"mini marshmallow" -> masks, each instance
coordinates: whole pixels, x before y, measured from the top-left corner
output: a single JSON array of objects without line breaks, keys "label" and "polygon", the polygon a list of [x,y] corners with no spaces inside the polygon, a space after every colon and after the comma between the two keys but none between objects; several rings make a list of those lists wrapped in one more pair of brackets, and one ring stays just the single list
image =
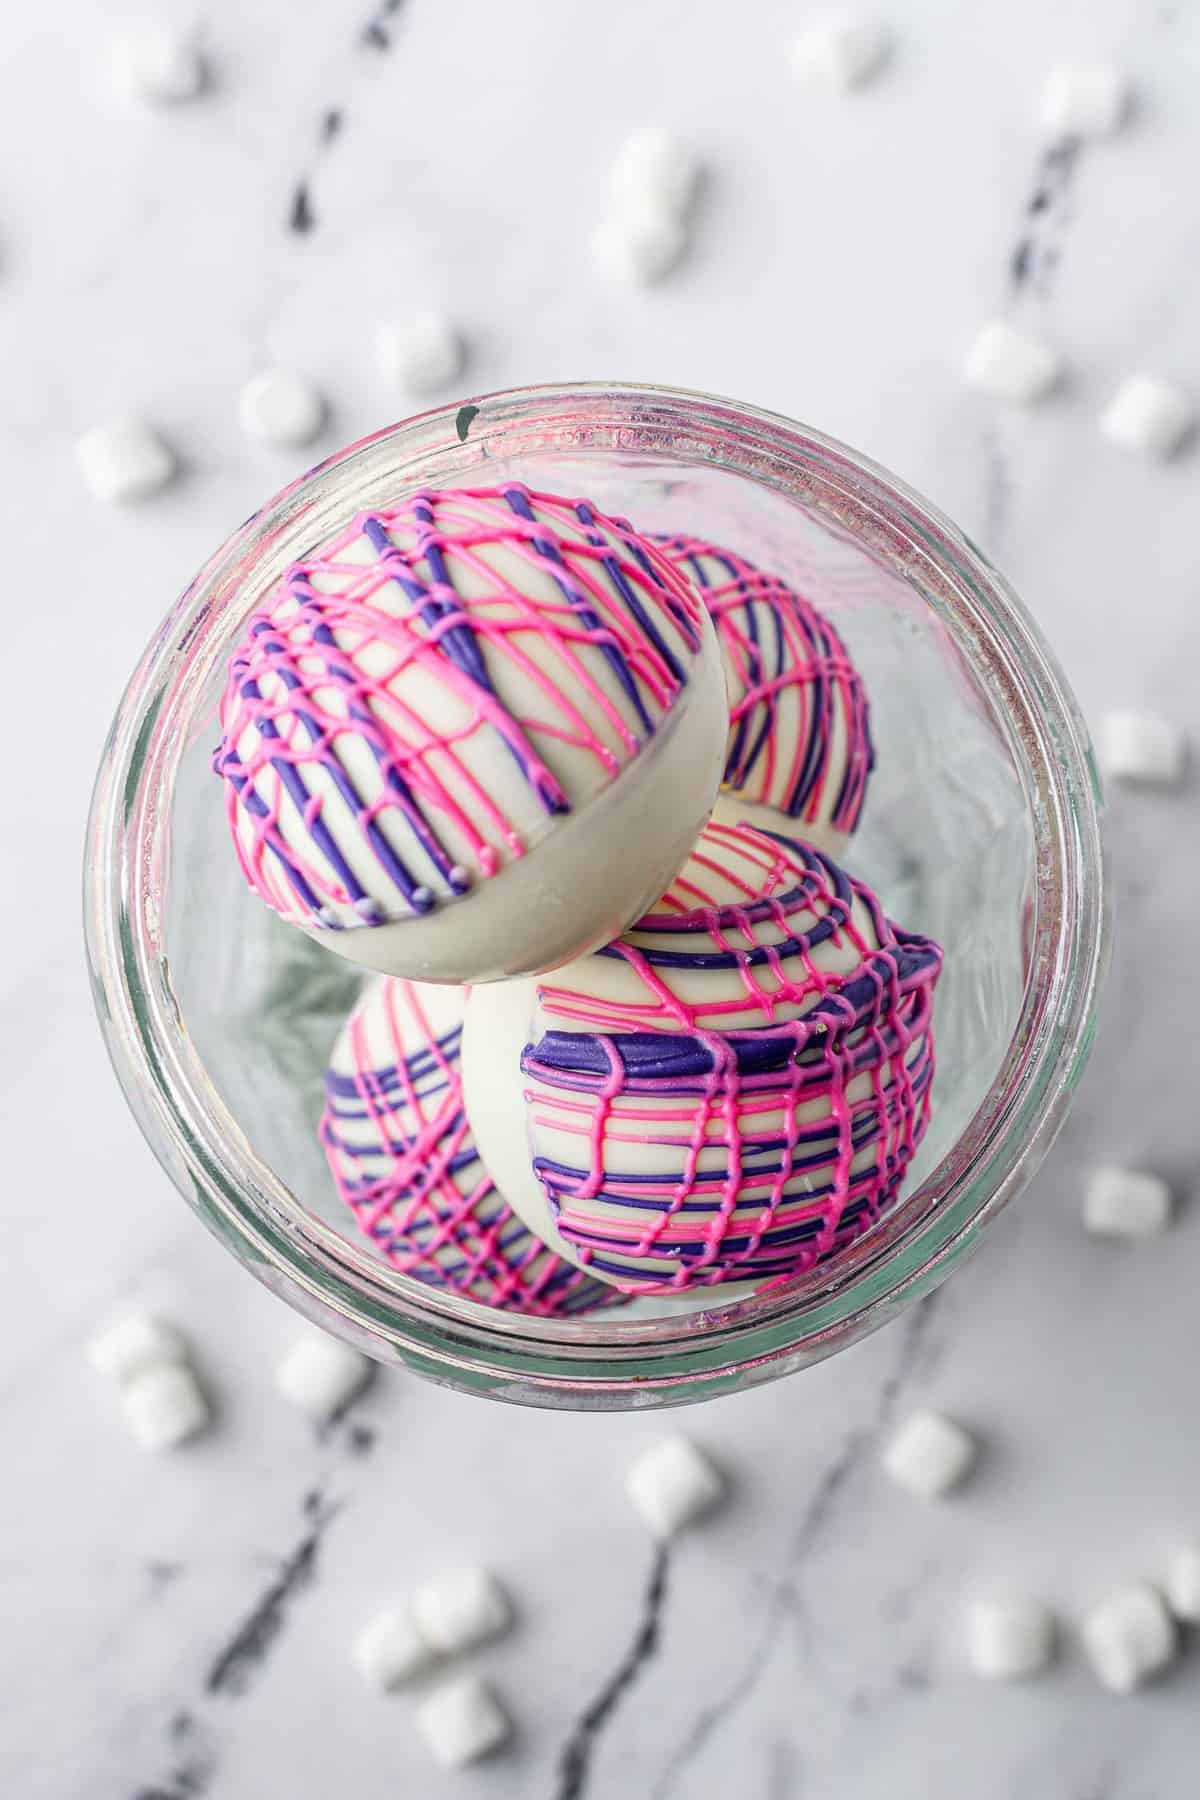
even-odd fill
[{"label": "mini marshmallow", "polygon": [[435,1652],[420,1631],[409,1610],[397,1608],[378,1615],[360,1633],[354,1644],[353,1655],[358,1668],[368,1682],[384,1690],[398,1689],[430,1668],[436,1660]]},{"label": "mini marshmallow", "polygon": [[688,247],[689,235],[683,223],[670,213],[646,212],[638,215],[612,217],[602,222],[593,235],[592,246],[595,262],[603,273],[614,280],[630,285],[652,285],[664,278],[680,263]]},{"label": "mini marshmallow", "polygon": [[314,1332],[296,1342],[277,1368],[277,1387],[286,1399],[319,1423],[326,1423],[345,1407],[367,1384],[374,1372],[374,1365],[362,1354],[332,1338]]},{"label": "mini marshmallow", "polygon": [[972,1671],[985,1680],[1017,1680],[1036,1674],[1047,1666],[1053,1653],[1055,1629],[1053,1615],[1043,1603],[1030,1597],[1013,1596],[980,1601],[970,1608],[967,1621],[967,1656]]},{"label": "mini marshmallow", "polygon": [[1200,1541],[1178,1545],[1169,1557],[1166,1570],[1165,1589],[1168,1605],[1176,1618],[1190,1624],[1200,1623]]},{"label": "mini marshmallow", "polygon": [[206,85],[206,67],[193,39],[166,26],[147,25],[123,37],[113,46],[112,67],[114,85],[127,98],[163,105],[177,104],[195,98]]},{"label": "mini marshmallow", "polygon": [[1179,449],[1192,430],[1195,420],[1195,411],[1187,396],[1170,384],[1152,376],[1134,375],[1122,384],[1101,416],[1100,427],[1104,436],[1122,449],[1147,458],[1165,460]]},{"label": "mini marshmallow", "polygon": [[878,73],[888,59],[891,49],[891,35],[880,22],[869,20],[828,21],[804,33],[793,46],[792,61],[794,72],[806,83],[848,92],[864,85]]},{"label": "mini marshmallow", "polygon": [[1046,396],[1060,381],[1062,370],[1061,358],[1049,346],[1000,320],[987,323],[977,335],[964,363],[964,375],[970,386],[1014,404],[1032,404]]},{"label": "mini marshmallow", "polygon": [[113,1320],[89,1342],[85,1350],[89,1361],[98,1373],[122,1384],[148,1368],[163,1364],[181,1364],[187,1362],[188,1350],[182,1335],[170,1324],[146,1314],[128,1313]]},{"label": "mini marshmallow", "polygon": [[495,1751],[511,1736],[511,1721],[491,1688],[474,1675],[465,1675],[440,1686],[419,1705],[416,1712],[418,1726],[437,1764],[447,1768],[464,1766]]},{"label": "mini marshmallow", "polygon": [[113,503],[141,500],[169,485],[176,472],[176,460],[171,450],[144,420],[132,416],[113,420],[90,429],[78,439],[75,448],[76,457],[87,486],[97,498]]},{"label": "mini marshmallow", "polygon": [[1043,93],[1042,120],[1046,130],[1056,136],[1096,138],[1111,135],[1119,129],[1127,114],[1130,100],[1129,85],[1121,72],[1111,66],[1096,65],[1058,69],[1049,77]]},{"label": "mini marshmallow", "polygon": [[1176,1649],[1177,1631],[1160,1594],[1146,1582],[1134,1582],[1110,1595],[1087,1615],[1080,1630],[1083,1644],[1098,1679],[1114,1693],[1129,1694],[1170,1663]]},{"label": "mini marshmallow", "polygon": [[1187,743],[1183,734],[1167,721],[1154,716],[1120,709],[1103,714],[1096,734],[1098,759],[1103,773],[1113,779],[1139,783],[1169,785],[1177,783],[1183,774],[1187,758]]},{"label": "mini marshmallow", "polygon": [[629,1468],[625,1482],[627,1495],[656,1536],[666,1540],[710,1511],[724,1498],[726,1485],[721,1473],[690,1439],[678,1436],[664,1440],[644,1453]]},{"label": "mini marshmallow", "polygon": [[700,176],[700,163],[685,146],[661,129],[649,128],[635,133],[624,144],[613,166],[609,184],[614,212],[617,217],[635,218],[645,214],[683,218],[694,199]]},{"label": "mini marshmallow", "polygon": [[941,1414],[928,1409],[913,1413],[898,1430],[884,1452],[883,1467],[891,1479],[916,1497],[929,1500],[943,1495],[964,1479],[975,1461],[977,1452],[975,1440],[961,1425]]},{"label": "mini marshmallow", "polygon": [[324,422],[326,409],[323,398],[307,380],[288,370],[274,368],[266,370],[251,378],[240,391],[238,407],[241,430],[250,437],[282,447],[297,447],[311,442],[319,433]]},{"label": "mini marshmallow", "polygon": [[1084,1196],[1083,1216],[1086,1229],[1098,1235],[1126,1238],[1145,1238],[1161,1232],[1169,1223],[1172,1204],[1170,1189],[1161,1178],[1147,1172],[1107,1166],[1093,1170]]},{"label": "mini marshmallow", "polygon": [[436,312],[427,312],[381,327],[378,336],[378,355],[386,377],[411,394],[423,395],[449,386],[461,372],[465,358],[464,342],[448,319]]},{"label": "mini marshmallow", "polygon": [[210,1423],[210,1408],[193,1372],[185,1364],[159,1363],[143,1368],[120,1387],[120,1408],[129,1431],[142,1448],[155,1452],[171,1448],[198,1434]]},{"label": "mini marshmallow", "polygon": [[502,1635],[512,1624],[512,1609],[507,1594],[490,1572],[481,1568],[465,1568],[439,1577],[421,1586],[412,1598],[412,1614],[417,1630],[434,1649],[448,1655],[462,1652]]}]

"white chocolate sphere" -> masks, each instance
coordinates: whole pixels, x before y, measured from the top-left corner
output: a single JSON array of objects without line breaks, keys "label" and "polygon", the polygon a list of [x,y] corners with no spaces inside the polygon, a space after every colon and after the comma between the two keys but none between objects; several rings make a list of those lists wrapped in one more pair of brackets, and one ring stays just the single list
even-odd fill
[{"label": "white chocolate sphere", "polygon": [[942,960],[936,944],[891,925],[872,893],[811,846],[749,825],[712,818],[661,902],[618,941],[547,976],[471,992],[463,1048],[466,1108],[485,1164],[528,1225],[564,1255],[628,1293],[665,1293],[751,1280],[759,1285],[801,1272],[858,1236],[892,1203],[927,1123],[933,1066],[930,1001]]},{"label": "white chocolate sphere", "polygon": [[466,993],[460,988],[379,978],[367,986],[342,1030],[329,1063],[321,1137],[338,1190],[362,1230],[392,1266],[418,1280],[499,1308],[549,1316],[567,1316],[615,1301],[614,1292],[558,1258],[526,1228],[497,1191],[479,1157],[462,1103],[460,1048]]},{"label": "white chocolate sphere", "polygon": [[232,661],[221,713],[223,740],[216,759],[237,854],[249,885],[280,914],[344,955],[387,974],[458,983],[544,970],[611,939],[649,905],[679,867],[715,798],[726,726],[724,680],[712,626],[691,584],[655,545],[587,504],[510,486],[423,493],[355,520],[289,572],[250,621]]},{"label": "white chocolate sphere", "polygon": [[[724,663],[729,706],[729,727],[722,795],[741,804],[746,819],[767,829],[789,829],[839,859],[859,819],[874,759],[865,686],[839,634],[819,610],[778,577],[760,569],[738,554],[689,535],[658,539],[666,553],[696,584],[713,620]],[[780,826],[779,813],[793,821],[791,827]]]}]

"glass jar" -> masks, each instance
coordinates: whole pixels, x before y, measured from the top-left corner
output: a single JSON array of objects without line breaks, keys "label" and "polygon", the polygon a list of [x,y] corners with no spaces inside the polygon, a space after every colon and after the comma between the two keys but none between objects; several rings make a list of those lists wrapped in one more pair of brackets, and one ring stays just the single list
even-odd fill
[{"label": "glass jar", "polygon": [[[1034,624],[988,561],[928,504],[858,454],[784,418],[705,396],[645,387],[586,386],[505,392],[412,419],[337,454],[283,491],[218,551],[167,617],[133,675],[104,750],[89,829],[86,904],[88,949],[100,1016],[120,1082],[153,1148],[185,1197],[242,1262],[305,1315],[373,1355],[464,1390],[546,1406],[611,1409],[699,1400],[792,1372],[858,1339],[942,1281],[1036,1168],[1061,1121],[1090,1046],[1107,937],[1097,781],[1075,700]],[[424,487],[516,480],[546,490],[582,495],[650,530],[695,531],[779,572],[831,614],[869,683],[878,761],[862,826],[845,859],[904,926],[937,936],[947,953],[935,1018],[939,1058],[933,1122],[900,1203],[856,1244],[786,1287],[730,1304],[645,1302],[565,1322],[496,1311],[407,1279],[385,1264],[339,1212],[314,1132],[325,1058],[360,980],[354,969],[279,921],[246,891],[228,842],[219,786],[208,768],[224,666],[245,619],[283,570],[354,510]]]}]

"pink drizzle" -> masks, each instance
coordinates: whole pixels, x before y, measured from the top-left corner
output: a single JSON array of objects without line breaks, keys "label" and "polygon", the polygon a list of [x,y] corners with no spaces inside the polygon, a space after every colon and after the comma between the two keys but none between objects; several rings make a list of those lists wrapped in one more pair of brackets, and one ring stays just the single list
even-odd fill
[{"label": "pink drizzle", "polygon": [[[700,642],[701,605],[687,580],[654,545],[582,502],[510,486],[416,494],[397,507],[360,515],[332,543],[293,569],[250,621],[233,660],[221,708],[222,742],[214,764],[225,780],[227,813],[243,875],[260,897],[293,922],[330,927],[420,913],[528,852],[531,819],[514,817],[483,770],[518,767],[537,823],[574,803],[555,769],[565,748],[593,767],[588,793],[632,761],[677,700]],[[552,596],[530,597],[525,580],[502,577],[487,559],[498,548],[555,589]],[[537,705],[515,714],[501,696],[515,676],[537,695]],[[356,743],[377,774],[364,794],[347,751]],[[336,807],[314,779],[318,771],[339,790]],[[375,553],[370,565],[347,558],[367,541]],[[303,831],[285,825],[285,807],[301,814]],[[360,872],[365,852],[378,877],[365,881]]]},{"label": "pink drizzle", "polygon": [[[872,892],[808,846],[751,828],[710,822],[693,857],[655,911],[599,956],[620,958],[636,978],[637,998],[607,999],[549,978],[538,986],[548,1032],[524,1057],[535,1163],[560,1231],[590,1265],[628,1293],[666,1292],[736,1280],[779,1281],[809,1268],[859,1235],[892,1203],[928,1123],[934,1066],[931,1010],[942,959],[937,945],[890,924]],[[698,959],[712,959],[722,975],[736,974],[738,991],[684,1000],[679,987],[700,978]],[[676,1174],[655,1180],[642,1151],[648,1145],[667,1150]],[[828,945],[854,953],[844,973],[821,966],[821,933]],[[651,1256],[676,1265],[669,1273],[638,1271],[637,1260]],[[871,922],[868,937],[850,914],[856,898]],[[764,924],[786,940],[776,948],[765,941]],[[726,896],[730,882],[744,896],[731,905]]]},{"label": "pink drizzle", "polygon": [[[430,1023],[417,985],[391,979],[369,990],[347,1023],[352,1069],[330,1068],[320,1135],[338,1191],[361,1229],[395,1269],[418,1280],[498,1308],[546,1317],[573,1315],[617,1300],[617,1295],[553,1253],[528,1231],[495,1189],[476,1150],[463,1105],[460,1052],[461,1023],[439,1037]],[[382,1061],[372,1049],[367,1027],[367,1013],[384,1022],[389,1051]],[[387,1160],[383,1174],[363,1175],[362,1163]]]}]

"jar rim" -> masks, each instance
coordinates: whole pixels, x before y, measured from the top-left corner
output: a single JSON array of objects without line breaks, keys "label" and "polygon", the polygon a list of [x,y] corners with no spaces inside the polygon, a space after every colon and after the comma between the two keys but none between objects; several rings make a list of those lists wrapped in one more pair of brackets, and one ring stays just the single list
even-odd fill
[{"label": "jar rim", "polygon": [[[1079,710],[1053,655],[1016,595],[978,549],[931,505],[873,462],[825,435],[763,410],[694,391],[600,382],[499,391],[457,406],[439,408],[363,438],[292,482],[217,550],[167,615],[131,678],[103,751],[88,827],[84,922],[97,1009],[117,1076],[153,1150],[199,1215],[259,1277],[323,1327],[451,1386],[534,1404],[603,1409],[701,1399],[802,1367],[857,1339],[938,1284],[1030,1176],[1058,1130],[1091,1045],[1109,938],[1098,779]],[[1034,892],[1026,985],[1013,1035],[986,1096],[936,1169],[858,1243],[787,1288],[683,1316],[550,1320],[499,1311],[408,1279],[310,1213],[252,1148],[208,1080],[174,1002],[160,904],[169,848],[173,787],[194,701],[215,661],[223,662],[252,600],[236,600],[243,582],[269,558],[289,561],[345,512],[344,487],[372,468],[407,485],[454,485],[493,457],[529,454],[659,456],[718,468],[789,497],[914,586],[997,703],[1032,808]]]}]

